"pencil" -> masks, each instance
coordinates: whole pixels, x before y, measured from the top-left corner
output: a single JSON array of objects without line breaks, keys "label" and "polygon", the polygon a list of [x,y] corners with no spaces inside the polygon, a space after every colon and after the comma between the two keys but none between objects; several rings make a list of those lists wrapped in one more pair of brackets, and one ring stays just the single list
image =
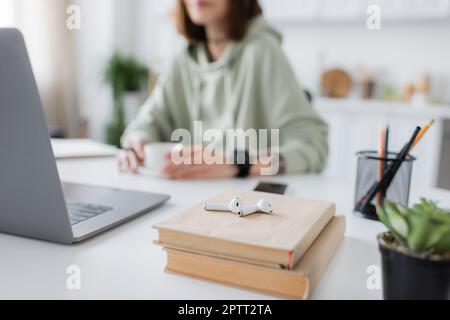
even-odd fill
[{"label": "pencil", "polygon": [[[385,173],[389,163],[388,161],[389,157],[389,151],[390,129],[389,125],[387,125],[385,130],[384,143],[384,153],[383,170],[383,174]],[[387,190],[382,190],[383,200],[386,198]]]},{"label": "pencil", "polygon": [[[382,179],[384,173],[385,163],[384,158],[385,160],[385,131],[381,129],[379,137],[379,143],[378,154],[379,158],[378,167],[378,181],[379,183]],[[378,191],[378,201],[379,205],[382,205],[383,201],[383,192],[381,189],[379,193]]]},{"label": "pencil", "polygon": [[422,129],[416,139],[413,146],[414,147],[419,143],[431,127],[434,123],[435,121],[434,119],[430,119],[430,120]]},{"label": "pencil", "polygon": [[385,168],[387,165],[387,161],[389,157],[389,143],[390,129],[389,124],[386,128],[385,133],[385,138],[384,136],[385,142],[384,146],[385,160]]}]

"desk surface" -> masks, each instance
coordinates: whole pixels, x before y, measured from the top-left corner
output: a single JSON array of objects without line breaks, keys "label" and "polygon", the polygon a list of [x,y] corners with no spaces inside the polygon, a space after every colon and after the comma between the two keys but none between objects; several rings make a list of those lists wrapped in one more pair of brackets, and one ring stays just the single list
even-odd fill
[{"label": "desk surface", "polygon": [[[269,299],[273,297],[216,284],[164,273],[165,253],[151,242],[158,236],[151,226],[204,199],[231,188],[253,188],[258,180],[234,180],[207,182],[174,182],[118,173],[113,159],[61,160],[58,165],[62,181],[117,187],[127,189],[170,194],[173,198],[165,207],[123,225],[86,242],[72,246],[65,246],[0,234],[0,299],[201,299]],[[353,197],[353,182],[323,177],[301,176],[276,177],[272,180],[289,183],[295,196],[328,200],[336,202],[340,213],[346,214],[348,227],[345,240],[324,276],[313,294],[312,299],[381,299],[381,291],[367,289],[368,267],[380,263],[376,240],[376,235],[385,229],[380,223],[360,219],[351,214]],[[68,291],[66,284],[68,278],[67,269],[71,264],[81,267],[81,291]],[[413,190],[412,200],[416,200],[418,194],[442,201],[442,205],[450,207],[450,192],[439,190]]]}]

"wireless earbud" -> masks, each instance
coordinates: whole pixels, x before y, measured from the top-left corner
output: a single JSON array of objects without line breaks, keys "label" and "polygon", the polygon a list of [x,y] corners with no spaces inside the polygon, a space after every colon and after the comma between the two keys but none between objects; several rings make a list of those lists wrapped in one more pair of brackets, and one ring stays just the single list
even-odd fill
[{"label": "wireless earbud", "polygon": [[240,198],[235,198],[228,204],[208,203],[204,203],[204,209],[207,211],[225,211],[223,212],[229,211],[238,215],[241,215],[243,211],[243,204]]},{"label": "wireless earbud", "polygon": [[264,213],[269,214],[273,213],[273,209],[272,205],[269,201],[265,200],[261,200],[256,205],[249,207],[244,207],[242,200],[239,198],[234,198],[229,204],[207,203],[204,204],[204,210],[209,211],[221,211],[225,212],[229,211],[236,214],[240,217],[244,217],[256,213]]},{"label": "wireless earbud", "polygon": [[239,217],[243,217],[256,213],[264,213],[269,214],[273,213],[273,209],[272,205],[269,201],[265,200],[260,200],[257,205],[249,207],[244,207],[241,213],[237,213]]}]

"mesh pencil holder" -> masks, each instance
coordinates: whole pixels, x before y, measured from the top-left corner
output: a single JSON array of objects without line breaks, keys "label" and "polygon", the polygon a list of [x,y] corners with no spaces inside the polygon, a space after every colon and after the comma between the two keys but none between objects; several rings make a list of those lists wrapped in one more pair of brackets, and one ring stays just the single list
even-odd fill
[{"label": "mesh pencil holder", "polygon": [[[413,165],[416,160],[414,156],[408,156],[401,166],[389,187],[384,192],[380,192],[372,201],[370,205],[364,208],[363,212],[355,211],[356,214],[368,219],[375,220],[379,220],[376,211],[376,206],[379,201],[387,200],[407,207],[409,203],[409,198]],[[380,180],[380,175],[382,171],[389,167],[395,162],[398,155],[397,153],[389,153],[387,157],[383,158],[379,157],[377,152],[373,151],[364,151],[356,154],[358,159],[355,195],[355,204],[365,197],[372,186]]]}]

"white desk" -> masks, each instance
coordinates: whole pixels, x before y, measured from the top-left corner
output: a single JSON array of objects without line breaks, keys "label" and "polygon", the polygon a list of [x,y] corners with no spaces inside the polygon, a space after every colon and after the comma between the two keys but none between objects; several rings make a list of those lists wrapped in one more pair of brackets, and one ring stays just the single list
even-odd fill
[{"label": "white desk", "polygon": [[[0,299],[20,298],[57,299],[269,299],[273,297],[164,273],[165,255],[160,248],[152,244],[157,235],[151,226],[189,206],[222,191],[232,188],[253,188],[257,181],[175,182],[155,180],[140,176],[123,175],[118,173],[113,159],[96,159],[92,160],[66,160],[58,163],[61,177],[66,181],[92,184],[171,194],[172,198],[168,205],[88,241],[74,246],[65,246],[0,234]],[[346,238],[325,275],[313,295],[313,299],[379,299],[382,292],[367,290],[367,266],[379,264],[379,256],[375,236],[385,229],[381,224],[354,217],[351,213],[353,197],[353,182],[321,177],[298,176],[294,177],[279,177],[274,180],[290,183],[297,196],[326,199],[336,202],[339,212],[347,214],[348,226]],[[69,265],[80,265],[82,274],[81,291],[69,291],[66,286],[67,277],[66,270]],[[443,205],[450,207],[450,192],[438,190],[413,190],[418,194],[441,200]]]}]

